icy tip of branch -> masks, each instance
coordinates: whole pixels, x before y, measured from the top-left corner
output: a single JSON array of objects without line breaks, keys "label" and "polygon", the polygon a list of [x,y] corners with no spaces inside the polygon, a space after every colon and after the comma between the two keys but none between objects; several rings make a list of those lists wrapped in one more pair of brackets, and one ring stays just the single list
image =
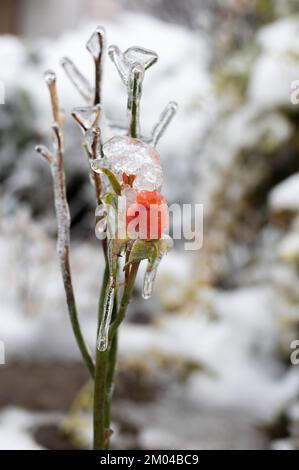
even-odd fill
[{"label": "icy tip of branch", "polygon": [[47,160],[50,165],[53,161],[53,156],[47,147],[43,145],[38,145],[35,147],[35,151],[41,155],[41,156]]},{"label": "icy tip of branch", "polygon": [[165,108],[160,116],[158,121],[155,125],[152,131],[152,142],[151,142],[154,147],[157,145],[161,137],[162,137],[166,130],[176,113],[178,108],[178,104],[174,101],[170,101]]},{"label": "icy tip of branch", "polygon": [[136,79],[143,80],[144,76],[145,69],[143,65],[138,63],[134,63],[132,66],[131,71],[131,78]]},{"label": "icy tip of branch", "polygon": [[47,70],[44,74],[44,78],[46,82],[47,85],[49,86],[56,82],[56,74],[55,72],[51,70]]},{"label": "icy tip of branch", "polygon": [[158,54],[155,52],[151,50],[145,48],[134,46],[132,46],[125,51],[123,55],[125,60],[129,66],[135,63],[137,63],[143,65],[144,69],[146,70],[156,63],[158,60]]},{"label": "icy tip of branch", "polygon": [[174,101],[170,101],[167,106],[167,109],[173,112],[174,113],[176,113],[178,109],[178,103]]},{"label": "icy tip of branch", "polygon": [[87,41],[86,46],[87,49],[91,54],[96,61],[100,56],[106,44],[106,34],[105,30],[102,26],[98,26],[91,36],[89,40]]},{"label": "icy tip of branch", "polygon": [[94,106],[89,106],[79,107],[73,108],[72,112],[72,116],[79,125],[85,134],[87,130],[98,126],[101,115],[102,108],[100,104],[98,104]]}]

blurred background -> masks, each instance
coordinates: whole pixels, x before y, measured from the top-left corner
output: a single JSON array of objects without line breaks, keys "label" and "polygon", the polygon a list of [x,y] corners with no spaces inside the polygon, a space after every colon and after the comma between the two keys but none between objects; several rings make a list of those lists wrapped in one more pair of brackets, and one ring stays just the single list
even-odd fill
[{"label": "blurred background", "polygon": [[[59,58],[69,56],[91,78],[93,65],[84,45],[98,23],[106,27],[109,44],[118,44],[123,50],[134,44],[158,51],[159,61],[147,74],[144,85],[141,118],[142,132],[147,136],[167,101],[178,100],[179,112],[159,145],[165,173],[164,191],[170,203],[198,202],[204,204],[204,245],[200,251],[187,252],[179,241],[161,265],[152,301],[141,301],[140,278],[126,322],[121,328],[120,353],[113,407],[113,448],[124,449],[299,449],[299,365],[291,365],[291,343],[299,338],[299,107],[291,103],[291,83],[299,78],[299,0],[84,0],[2,0],[0,6],[0,78],[5,86],[5,104],[0,106],[0,309],[0,339],[5,344],[6,364],[0,366],[0,449],[56,449],[89,448],[91,443],[91,388],[70,329],[55,247],[56,227],[49,167],[33,152],[37,142],[50,145],[51,110],[42,72],[50,67],[57,71],[59,96],[66,115],[66,165],[68,193],[72,216],[72,265],[80,317],[90,346],[94,345],[98,293],[103,261],[99,244],[94,235],[94,203],[86,159],[81,151],[81,133],[70,117],[70,110],[83,103],[62,72]],[[126,93],[114,68],[107,58],[105,66],[103,102],[107,119],[120,123],[126,120]]]}]

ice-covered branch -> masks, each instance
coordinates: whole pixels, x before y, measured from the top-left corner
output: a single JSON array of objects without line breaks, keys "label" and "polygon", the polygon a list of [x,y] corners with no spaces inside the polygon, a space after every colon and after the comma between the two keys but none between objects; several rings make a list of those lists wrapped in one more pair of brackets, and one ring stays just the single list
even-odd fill
[{"label": "ice-covered branch", "polygon": [[139,123],[140,115],[140,103],[142,92],[142,86],[144,75],[144,67],[139,64],[133,64],[130,74],[128,86],[128,104],[127,106],[129,114],[129,130],[131,137],[137,138],[140,134],[140,121]]},{"label": "ice-covered branch", "polygon": [[106,46],[106,34],[104,28],[98,26],[88,41],[86,45],[87,49],[93,57],[95,65],[95,79],[94,102],[95,105],[101,103],[101,86],[102,82],[103,66],[104,54]]},{"label": "ice-covered branch", "polygon": [[177,111],[178,106],[176,102],[172,101],[167,104],[167,105],[161,114],[158,121],[155,125],[152,131],[152,140],[151,142],[154,147],[157,145],[160,139],[163,135],[167,128]]},{"label": "ice-covered branch", "polygon": [[54,72],[48,71],[45,75],[45,79],[49,89],[50,93],[54,123],[52,127],[55,152],[53,156],[44,145],[36,147],[37,152],[41,154],[46,159],[50,165],[53,181],[55,207],[57,222],[58,233],[57,238],[57,248],[61,269],[68,308],[70,318],[74,334],[81,353],[92,376],[94,376],[94,362],[84,340],[81,330],[78,317],[74,293],[73,288],[69,256],[70,248],[70,214],[66,194],[64,163],[64,152],[63,135],[61,127],[63,119],[58,100],[56,84],[56,76]]},{"label": "ice-covered branch", "polygon": [[61,60],[61,64],[67,75],[70,80],[81,95],[87,103],[91,103],[94,95],[94,91],[92,87],[89,82],[72,61],[72,60],[67,57],[65,57]]}]

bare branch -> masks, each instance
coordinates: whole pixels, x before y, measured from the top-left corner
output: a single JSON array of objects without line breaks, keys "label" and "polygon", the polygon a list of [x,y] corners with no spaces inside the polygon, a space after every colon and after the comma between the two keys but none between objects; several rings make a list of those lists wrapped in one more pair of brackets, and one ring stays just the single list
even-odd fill
[{"label": "bare branch", "polygon": [[75,337],[83,358],[93,378],[95,368],[93,360],[84,340],[79,322],[73,288],[69,256],[70,248],[70,227],[71,221],[69,207],[67,200],[65,180],[63,134],[60,124],[62,122],[56,87],[56,75],[52,72],[46,73],[46,80],[49,88],[51,99],[53,115],[55,121],[52,127],[54,138],[55,156],[51,155],[49,151],[44,147],[38,145],[37,150],[50,164],[53,181],[55,207],[57,222],[58,233],[57,240],[57,248],[63,280],[67,303],[70,319]]},{"label": "bare branch", "polygon": [[42,145],[39,145],[35,147],[36,152],[40,154],[43,158],[45,158],[47,162],[51,165],[52,164],[54,160],[54,156],[53,155],[46,146]]},{"label": "bare branch", "polygon": [[45,72],[44,77],[49,89],[51,101],[53,117],[54,122],[56,122],[60,125],[64,124],[63,123],[63,115],[61,111],[59,106],[58,99],[56,83],[56,75],[53,71],[49,70]]},{"label": "bare branch", "polygon": [[158,121],[154,127],[152,131],[152,145],[155,147],[166,130],[168,126],[173,118],[177,110],[178,106],[176,102],[172,101],[168,103],[166,107],[163,111]]},{"label": "bare branch", "polygon": [[65,72],[70,80],[81,95],[87,103],[91,103],[94,93],[93,89],[89,82],[76,66],[71,59],[65,57],[61,60],[61,64]]},{"label": "bare branch", "polygon": [[91,54],[94,60],[95,66],[95,84],[94,105],[101,103],[101,91],[103,68],[103,64],[104,54],[106,46],[106,34],[104,28],[98,26],[95,31],[90,38],[86,45],[87,49]]}]

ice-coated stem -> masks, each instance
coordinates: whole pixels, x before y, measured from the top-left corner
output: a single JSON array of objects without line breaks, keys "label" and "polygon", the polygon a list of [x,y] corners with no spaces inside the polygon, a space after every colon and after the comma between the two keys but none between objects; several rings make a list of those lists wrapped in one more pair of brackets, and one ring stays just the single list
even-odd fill
[{"label": "ice-coated stem", "polygon": [[97,342],[97,348],[101,351],[106,351],[108,348],[108,340],[109,330],[112,314],[114,302],[115,292],[115,281],[113,277],[110,277],[106,290],[104,303],[103,314],[100,325],[98,337]]},{"label": "ice-coated stem", "polygon": [[89,82],[72,61],[72,60],[67,57],[65,57],[61,60],[61,64],[66,74],[75,87],[87,103],[91,103],[93,97],[94,91],[92,87]]},{"label": "ice-coated stem", "polygon": [[178,106],[176,102],[172,101],[167,104],[167,105],[160,116],[158,121],[154,127],[152,131],[152,144],[155,148],[158,143],[160,139],[163,135],[167,128],[177,111]]},{"label": "ice-coated stem", "polygon": [[162,259],[162,255],[157,257],[152,266],[149,262],[144,278],[142,295],[145,300],[149,299],[152,296],[154,284],[157,273],[158,268],[160,263]]},{"label": "ice-coated stem", "polygon": [[118,328],[122,322],[124,320],[127,308],[131,300],[132,293],[136,278],[140,263],[141,262],[133,263],[129,274],[127,283],[125,285],[120,304],[118,310],[116,319],[111,323],[109,335],[109,341],[112,341],[116,333]]},{"label": "ice-coated stem", "polygon": [[134,138],[138,138],[140,134],[140,124],[139,120],[140,116],[140,103],[142,92],[142,84],[144,76],[144,67],[139,64],[134,64],[132,67],[128,84],[128,102],[127,106],[129,115],[129,132],[130,136]]},{"label": "ice-coated stem", "polygon": [[102,82],[103,66],[104,54],[106,46],[106,37],[105,30],[100,26],[98,26],[87,43],[86,47],[91,54],[94,60],[95,66],[95,78],[94,101],[94,105],[101,103],[101,88]]},{"label": "ice-coated stem", "polygon": [[55,206],[58,230],[57,247],[69,314],[72,327],[79,349],[92,377],[94,377],[95,368],[93,360],[83,337],[78,317],[75,298],[73,289],[71,271],[69,258],[70,246],[70,214],[66,194],[64,163],[64,157],[63,134],[61,129],[62,117],[57,96],[56,81],[56,75],[52,72],[47,72],[45,75],[46,82],[49,88],[54,120],[53,131],[55,146],[55,153],[53,156],[45,147],[39,146],[35,149],[49,162],[53,180]]},{"label": "ice-coated stem", "polygon": [[118,46],[114,45],[110,45],[108,49],[108,53],[110,58],[114,64],[118,72],[121,79],[126,86],[128,82],[127,72],[128,74],[128,69],[127,65],[124,61],[123,53],[121,51]]}]

